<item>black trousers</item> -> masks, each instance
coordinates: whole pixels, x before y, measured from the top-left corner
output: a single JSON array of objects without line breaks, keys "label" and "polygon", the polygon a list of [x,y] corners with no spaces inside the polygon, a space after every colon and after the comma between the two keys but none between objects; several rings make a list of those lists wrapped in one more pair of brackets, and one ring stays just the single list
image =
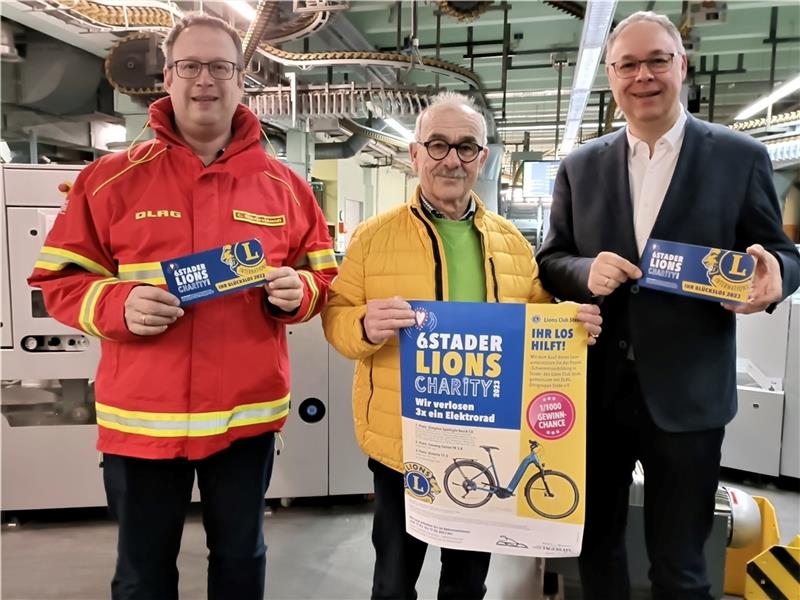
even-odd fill
[{"label": "black trousers", "polygon": [[645,404],[633,362],[625,361],[626,372],[617,394],[600,405],[589,407],[587,438],[587,505],[583,545],[579,563],[585,600],[629,600],[630,589],[624,533],[626,524],[631,475],[636,460],[641,460],[644,470],[644,513],[646,546],[651,565],[649,573],[653,600],[711,600],[703,550],[712,527],[715,495],[718,484],[724,428],[685,433],[673,433],[662,430],[654,423]]},{"label": "black trousers", "polygon": [[[404,482],[402,474],[370,458],[367,464],[374,474],[375,504],[372,539],[376,554],[376,559],[371,597],[375,600],[392,599],[413,600],[417,598],[416,586],[428,545],[405,532]],[[488,571],[491,554],[487,553],[441,548],[441,569],[438,593],[438,600],[481,600],[486,592],[485,581]]]},{"label": "black trousers", "polygon": [[202,460],[190,461],[185,459],[149,460],[106,454],[104,458],[104,480],[109,508],[119,527],[117,566],[111,586],[113,600],[172,600],[178,598],[178,572],[176,564],[187,509],[190,503],[195,470],[202,499],[202,517],[208,546],[208,599],[213,600],[260,600],[264,597],[265,582],[266,548],[263,535],[264,498],[271,475],[274,456],[274,433],[236,440],[229,448]]}]

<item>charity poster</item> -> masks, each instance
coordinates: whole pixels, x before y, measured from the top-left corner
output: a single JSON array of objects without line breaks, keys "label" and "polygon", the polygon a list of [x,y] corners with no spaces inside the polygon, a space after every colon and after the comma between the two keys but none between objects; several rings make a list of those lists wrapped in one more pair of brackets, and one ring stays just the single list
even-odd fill
[{"label": "charity poster", "polygon": [[640,265],[643,276],[637,283],[642,287],[704,300],[737,304],[748,302],[756,266],[754,258],[748,254],[724,249],[687,244],[649,238],[645,246]]},{"label": "charity poster", "polygon": [[587,334],[576,318],[577,304],[512,304],[411,301],[416,324],[400,331],[401,381],[406,522],[407,532],[425,542],[442,547],[527,556],[553,557],[576,556],[580,551],[584,518]]}]

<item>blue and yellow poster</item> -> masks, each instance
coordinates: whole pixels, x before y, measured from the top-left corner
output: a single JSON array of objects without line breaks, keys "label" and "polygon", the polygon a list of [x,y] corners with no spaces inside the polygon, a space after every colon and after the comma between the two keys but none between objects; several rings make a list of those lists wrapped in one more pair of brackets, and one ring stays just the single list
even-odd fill
[{"label": "blue and yellow poster", "polygon": [[406,531],[425,542],[444,547],[533,556],[570,556],[579,554],[584,521],[586,348],[588,335],[576,319],[577,305],[457,303],[411,301],[417,323],[401,331],[400,338],[406,520]]}]

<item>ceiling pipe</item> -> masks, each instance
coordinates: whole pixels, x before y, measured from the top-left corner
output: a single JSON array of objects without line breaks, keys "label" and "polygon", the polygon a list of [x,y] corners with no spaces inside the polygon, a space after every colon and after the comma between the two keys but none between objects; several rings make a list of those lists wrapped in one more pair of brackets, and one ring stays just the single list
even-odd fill
[{"label": "ceiling pipe", "polygon": [[381,132],[388,126],[382,119],[373,120],[373,125],[377,128],[370,128],[348,119],[340,119],[341,128],[351,133],[351,137],[343,142],[316,144],[314,150],[315,160],[335,160],[351,158],[364,148],[370,140],[380,141],[386,143],[386,139],[377,139],[394,137]]}]

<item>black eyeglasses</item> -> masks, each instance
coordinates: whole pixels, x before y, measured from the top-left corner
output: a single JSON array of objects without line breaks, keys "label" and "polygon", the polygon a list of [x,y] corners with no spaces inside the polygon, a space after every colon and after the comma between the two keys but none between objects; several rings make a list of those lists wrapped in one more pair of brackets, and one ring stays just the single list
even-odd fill
[{"label": "black eyeglasses", "polygon": [[658,54],[643,60],[625,59],[611,63],[616,75],[621,78],[631,78],[636,76],[640,69],[641,64],[646,64],[648,70],[652,73],[663,73],[669,71],[672,65],[673,60],[677,53],[670,53],[668,54]]},{"label": "black eyeglasses", "polygon": [[436,139],[421,143],[425,147],[428,154],[433,160],[443,160],[450,153],[451,149],[455,149],[458,157],[463,163],[470,163],[477,159],[484,147],[474,142],[460,142],[455,144],[451,144],[443,140]]},{"label": "black eyeglasses", "polygon": [[203,66],[207,68],[209,73],[213,79],[220,80],[230,80],[239,67],[233,62],[222,60],[218,60],[207,62],[186,59],[174,61],[170,68],[174,67],[178,77],[185,79],[194,79],[200,76]]}]

